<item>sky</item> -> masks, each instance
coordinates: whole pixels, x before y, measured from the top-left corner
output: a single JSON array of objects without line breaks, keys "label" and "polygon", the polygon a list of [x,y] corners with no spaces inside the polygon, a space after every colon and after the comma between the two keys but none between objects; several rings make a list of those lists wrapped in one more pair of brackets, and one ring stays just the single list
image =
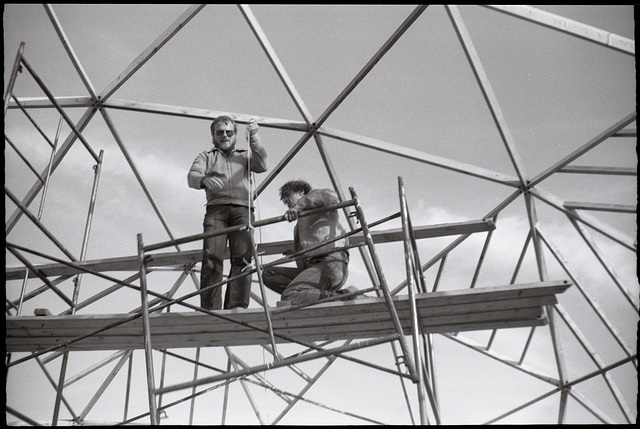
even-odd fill
[{"label": "sky", "polygon": [[[480,6],[460,6],[460,12],[529,177],[536,176],[635,110],[635,57]],[[327,119],[323,126],[515,177],[515,172],[444,6],[430,6]],[[241,114],[257,118],[272,169],[290,151],[303,134],[269,125],[302,118],[236,5],[208,5],[111,96],[115,99]],[[409,5],[319,5],[303,6],[258,4],[250,7],[309,112],[318,118],[416,7]],[[369,222],[398,212],[398,176],[402,176],[414,225],[430,225],[481,219],[515,191],[506,186],[324,136],[324,142],[344,194],[354,187]],[[186,174],[196,154],[211,147],[207,120],[106,109],[118,133],[175,238],[201,233],[205,194],[187,187]],[[181,4],[54,4],[53,10],[94,88],[99,94],[188,7]],[[169,239],[100,113],[82,133],[93,149],[105,153],[86,260],[136,255],[136,234],[149,244]],[[442,421],[451,424],[481,423],[547,392],[550,387],[440,336],[435,337]],[[56,98],[88,95],[41,4],[6,4],[4,10],[5,89],[20,42],[25,42],[24,56]],[[411,424],[398,378],[338,360],[305,397],[389,424]],[[80,254],[96,162],[78,141],[51,177],[40,220],[75,256]],[[540,223],[623,338],[634,346],[638,314],[624,299],[563,214],[537,199],[536,208]],[[529,228],[523,197],[502,211],[476,287],[509,284]],[[563,200],[636,205],[637,177],[556,173],[537,187]],[[280,216],[284,209],[277,190],[286,180],[303,178],[317,188],[333,186],[315,143],[309,142],[256,199],[257,218]],[[10,369],[7,387],[7,404],[42,422],[50,418],[55,394],[34,361]],[[634,12],[631,6],[576,6],[539,6],[540,9],[634,40]],[[590,339],[595,353],[607,364],[621,358],[621,353],[574,287],[560,297],[561,304]],[[12,108],[5,117],[5,133],[39,172],[45,170],[52,150],[21,112]],[[440,283],[443,290],[469,287],[486,234],[476,234],[450,255]],[[610,138],[573,164],[637,168],[635,138]],[[595,239],[632,296],[638,296],[635,253],[594,232]],[[280,423],[285,424],[363,424],[361,420],[301,402]],[[5,143],[5,187],[22,199],[36,179],[14,150]],[[7,240],[60,258],[64,255],[24,216],[7,236]],[[125,374],[120,374],[86,419],[107,422],[122,416]],[[615,422],[625,421],[599,377],[575,388]],[[543,373],[558,374],[550,351],[548,329],[538,329],[526,362]],[[503,421],[507,423],[553,423],[557,420],[558,394]],[[405,280],[401,242],[376,247],[390,286]],[[594,365],[563,324],[562,330],[570,378],[593,371]],[[83,310],[84,314],[129,312],[139,301],[135,292],[123,291]],[[240,385],[233,383],[227,423],[258,424]],[[197,399],[196,424],[220,423],[222,388]],[[634,240],[638,231],[634,214],[591,212],[587,213]],[[612,372],[635,417],[638,373],[628,364]],[[517,358],[529,331],[504,329],[495,339],[495,351]],[[64,390],[70,401],[82,404],[110,369],[106,368]],[[139,377],[129,415],[146,410],[143,353],[133,359]],[[263,389],[252,387],[267,422],[279,415],[284,403]],[[51,109],[33,109],[29,112],[53,142],[60,116]],[[54,314],[65,310],[63,302],[49,292],[25,304],[22,315],[47,306]],[[304,385],[286,369],[262,374],[270,381],[296,393]],[[13,93],[18,97],[44,97],[25,69],[18,77]],[[281,224],[258,231],[260,243],[291,239],[292,224]],[[453,240],[448,237],[420,240],[421,261],[427,261]],[[387,344],[353,354],[391,367],[393,357]],[[353,257],[348,283],[364,289],[370,283],[362,262]],[[568,422],[598,422],[575,399],[569,399]],[[170,384],[191,378],[192,367],[169,360]],[[270,359],[259,347],[238,348],[238,357],[258,365]],[[517,282],[539,281],[532,252],[528,252]],[[86,298],[106,287],[108,282],[83,276],[80,298]],[[109,354],[79,354],[70,364],[72,374]],[[150,288],[168,291],[178,274],[154,273]],[[184,422],[190,410],[187,403],[169,410],[163,424]],[[207,349],[202,356],[218,368],[227,366],[224,350]],[[568,277],[551,254],[546,254],[551,279]],[[6,298],[16,299],[22,282],[7,282]],[[490,331],[464,334],[483,345]],[[69,107],[67,114],[77,122],[86,109]],[[17,207],[5,196],[5,219],[9,219]],[[6,267],[21,266],[14,256],[6,251]],[[408,390],[416,416],[415,388],[409,384]],[[41,201],[39,193],[29,209],[37,213]],[[311,362],[308,371],[314,373],[324,362]],[[199,249],[200,243],[181,245],[182,250]],[[61,127],[62,141],[70,132],[66,124]],[[425,275],[433,283],[437,266]],[[195,287],[187,282],[180,291],[191,292]],[[48,364],[55,375],[59,359]],[[239,148],[246,144],[241,126]],[[35,264],[49,261],[29,256]],[[71,295],[72,284],[60,286]],[[396,220],[383,229],[400,227]],[[267,176],[256,175],[258,185]]]}]

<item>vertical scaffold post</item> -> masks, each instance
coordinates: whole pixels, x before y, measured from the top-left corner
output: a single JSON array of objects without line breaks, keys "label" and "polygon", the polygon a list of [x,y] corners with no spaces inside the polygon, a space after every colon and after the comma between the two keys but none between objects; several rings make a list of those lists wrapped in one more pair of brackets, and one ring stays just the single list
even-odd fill
[{"label": "vertical scaffold post", "polygon": [[424,378],[422,369],[423,361],[421,353],[419,328],[418,313],[413,281],[414,273],[414,268],[410,236],[405,192],[402,177],[398,177],[398,183],[403,235],[404,252],[407,277],[407,284],[410,307],[412,336],[413,340],[414,358],[418,376],[417,389],[420,413],[420,420],[422,426],[428,424],[426,405]]},{"label": "vertical scaffold post", "polygon": [[[426,333],[422,333],[424,354],[423,353],[425,376],[425,384],[434,412],[436,423],[440,424],[439,410],[437,396],[438,398],[434,354],[434,347],[432,339],[432,334]],[[414,269],[418,290],[422,293],[426,293],[427,289],[423,271],[423,267],[420,259],[414,230],[412,224],[411,218],[405,196],[406,213],[409,238],[410,238]],[[446,254],[442,259],[436,279],[435,287],[441,275]]]},{"label": "vertical scaffold post", "polygon": [[[95,208],[104,152],[100,150],[98,161],[94,168],[94,178],[87,217],[81,249],[80,261],[84,261],[86,257],[90,234]],[[61,365],[52,422],[53,426],[57,425],[62,398],[64,388],[69,356],[69,352],[64,352]],[[78,274],[75,279],[73,294],[70,311],[72,316],[75,314],[80,290],[82,275]],[[46,192],[49,177],[48,173],[44,192]],[[41,204],[38,220],[40,217],[42,208]],[[49,165],[49,170],[52,163],[53,155]],[[60,124],[58,124],[58,131],[59,133]],[[58,137],[56,135],[56,145]],[[55,153],[55,145],[53,151]],[[42,202],[44,201],[44,194]]]},{"label": "vertical scaffold post", "polygon": [[142,319],[144,334],[144,344],[146,364],[149,408],[151,424],[158,425],[158,418],[157,409],[155,401],[155,388],[152,349],[147,292],[145,256],[142,235],[137,233],[140,279],[141,301],[142,307]]},{"label": "vertical scaffold post", "polygon": [[272,322],[265,289],[262,277],[262,273],[258,256],[257,247],[254,234],[255,232],[252,219],[254,210],[253,203],[254,196],[253,195],[251,171],[251,162],[252,154],[250,142],[250,131],[248,128],[246,137],[247,141],[247,176],[249,189],[248,192],[248,232],[250,236],[252,249],[252,253],[260,288],[263,305],[270,341],[273,351],[274,361],[278,361],[278,356]]},{"label": "vertical scaffold post", "polygon": [[349,189],[353,200],[357,218],[361,225],[362,231],[373,262],[374,268],[376,272],[382,292],[390,312],[392,322],[398,334],[398,338],[404,357],[404,362],[408,369],[413,382],[418,382],[418,376],[416,368],[409,352],[409,348],[391,295],[378,258],[370,231],[365,219],[363,210],[360,204],[356,192],[351,186]]},{"label": "vertical scaffold post", "polygon": [[47,172],[45,178],[44,184],[44,188],[42,194],[39,208],[37,218],[39,220],[41,219],[43,211],[52,171],[53,163],[56,152],[59,139],[62,122],[62,117],[60,117],[53,146],[52,149],[49,162],[47,168]]},{"label": "vertical scaffold post", "polygon": [[[529,221],[532,240],[534,248],[540,281],[547,281],[549,277],[543,249],[543,242],[540,232],[537,227],[538,221],[537,214],[533,198],[529,191],[525,195],[525,200]],[[567,369],[562,350],[561,337],[559,330],[559,326],[554,316],[554,310],[552,305],[548,304],[544,307],[548,318],[552,344],[556,360],[557,368],[561,385],[566,385],[568,378]],[[568,389],[562,389],[560,399],[558,417],[558,424],[564,423],[567,410],[566,403],[567,405]]]},{"label": "vertical scaffold post", "polygon": [[128,364],[127,381],[126,385],[124,405],[123,417],[122,421],[127,421],[131,392],[131,383],[133,372],[133,354],[131,354],[128,359]]},{"label": "vertical scaffold post", "polygon": [[13,89],[17,75],[20,70],[21,66],[20,66],[24,50],[25,43],[21,41],[12,70],[4,97],[4,115],[6,116],[7,109],[12,95]]},{"label": "vertical scaffold post", "polygon": [[278,356],[273,328],[272,324],[271,315],[268,305],[266,293],[258,258],[257,245],[255,241],[254,232],[253,227],[250,227],[250,232],[252,249],[254,261],[256,265],[256,273],[258,278],[266,321],[271,345],[273,349],[273,354],[275,362],[279,359]]},{"label": "vertical scaffold post", "polygon": [[[194,386],[191,393],[192,397],[190,403],[189,426],[193,426],[193,421],[195,410],[196,386]],[[201,347],[197,347],[196,350],[194,369],[193,380],[197,380],[198,376],[198,371],[200,363],[200,359]]]},{"label": "vertical scaffold post", "polygon": [[[441,424],[434,376],[435,372],[433,366],[431,336],[420,331],[421,325],[417,308],[415,292],[420,291],[426,292],[426,287],[414,232],[409,211],[402,177],[398,177],[402,224],[404,237],[405,255],[412,319],[412,333],[414,340],[414,350],[417,368],[420,373],[420,384],[418,394],[421,401],[425,401],[424,394],[426,390],[437,425]],[[426,402],[420,402],[422,424],[429,424],[426,412]],[[415,281],[416,291],[413,291],[412,274]],[[422,351],[420,347],[419,336],[422,336]],[[427,360],[431,366],[427,367]]]}]

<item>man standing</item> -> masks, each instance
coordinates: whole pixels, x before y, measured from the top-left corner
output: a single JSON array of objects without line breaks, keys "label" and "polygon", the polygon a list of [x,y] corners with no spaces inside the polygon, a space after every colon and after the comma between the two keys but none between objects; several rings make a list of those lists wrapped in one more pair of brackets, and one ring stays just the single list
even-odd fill
[{"label": "man standing", "polygon": [[[348,276],[349,253],[345,248],[346,240],[342,239],[327,244],[304,254],[296,260],[297,267],[274,267],[265,269],[262,274],[263,283],[273,291],[280,293],[282,301],[290,301],[292,305],[311,304],[325,298],[356,292],[356,288],[352,286],[341,290]],[[289,207],[285,214],[286,219],[291,222],[297,219],[297,223],[294,229],[294,248],[296,252],[313,248],[324,242],[331,241],[346,232],[339,220],[339,213],[336,209],[301,217],[297,215],[302,211],[339,204],[339,200],[335,192],[328,189],[312,189],[311,185],[301,179],[285,183],[280,189],[280,199]]]},{"label": "man standing", "polygon": [[[195,159],[188,174],[188,185],[195,189],[204,189],[207,197],[206,213],[204,219],[204,233],[249,223],[250,191],[250,172],[261,173],[267,171],[267,155],[258,135],[258,125],[253,119],[248,122],[247,128],[250,138],[249,151],[236,149],[237,135],[237,126],[234,120],[227,116],[220,116],[211,123],[211,131],[214,148],[199,154]],[[229,277],[237,276],[251,264],[252,253],[250,231],[241,231],[204,238],[200,288],[203,289],[222,281],[224,257],[228,239],[231,265]],[[230,281],[226,288],[224,309],[247,308],[249,304],[251,283],[251,276],[247,275],[238,279]],[[208,309],[222,309],[221,286],[205,290],[201,295],[201,307]],[[253,212],[250,219],[253,223]]]}]

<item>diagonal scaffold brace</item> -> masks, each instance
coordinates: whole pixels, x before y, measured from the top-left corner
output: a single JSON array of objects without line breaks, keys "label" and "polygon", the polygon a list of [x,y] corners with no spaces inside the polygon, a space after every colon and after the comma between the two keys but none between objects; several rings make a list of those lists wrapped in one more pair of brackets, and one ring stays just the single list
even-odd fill
[{"label": "diagonal scaffold brace", "polygon": [[353,200],[357,218],[361,225],[363,235],[364,235],[366,244],[370,252],[372,260],[382,293],[390,312],[391,320],[398,335],[398,340],[404,356],[404,363],[409,371],[410,377],[414,383],[419,382],[419,375],[410,353],[407,341],[396,309],[378,257],[375,248],[372,236],[356,193],[351,186],[349,189]]},{"label": "diagonal scaffold brace", "polygon": [[418,313],[416,298],[416,291],[414,287],[414,278],[416,290],[424,289],[424,280],[416,244],[412,231],[412,226],[402,177],[398,177],[398,186],[404,242],[405,263],[407,275],[407,285],[410,305],[411,325],[415,362],[418,374],[417,390],[419,401],[421,425],[429,424],[427,415],[425,391],[429,399],[437,424],[441,424],[437,401],[434,389],[425,379],[429,379],[428,371],[425,362],[425,356],[429,354],[426,346],[429,341],[422,332],[424,355],[422,354],[420,344],[422,322]]}]

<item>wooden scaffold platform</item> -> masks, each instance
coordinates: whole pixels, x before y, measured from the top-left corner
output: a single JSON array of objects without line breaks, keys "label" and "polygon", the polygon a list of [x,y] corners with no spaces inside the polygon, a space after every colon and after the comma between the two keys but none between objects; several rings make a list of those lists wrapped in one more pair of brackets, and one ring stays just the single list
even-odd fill
[{"label": "wooden scaffold platform", "polygon": [[[546,307],[557,303],[556,295],[565,291],[571,284],[566,280],[428,292],[421,272],[416,239],[493,230],[495,225],[491,217],[476,221],[416,228],[411,224],[401,178],[399,178],[401,212],[371,224],[367,223],[355,192],[351,189],[352,199],[335,205],[299,213],[303,217],[321,211],[353,208],[359,226],[333,240],[346,240],[348,248],[368,248],[375,287],[358,292],[377,292],[377,297],[355,296],[303,306],[269,306],[259,272],[268,266],[291,262],[301,254],[286,252],[292,242],[264,244],[261,249],[253,242],[255,267],[241,275],[257,273],[263,304],[258,309],[208,310],[186,303],[186,299],[199,294],[202,290],[175,299],[147,290],[147,269],[156,266],[188,267],[196,263],[200,252],[151,253],[170,246],[200,240],[208,236],[246,229],[253,235],[253,228],[283,221],[283,216],[258,221],[253,224],[190,236],[145,246],[138,234],[138,256],[78,263],[61,261],[31,270],[8,270],[7,277],[29,276],[69,276],[84,272],[106,278],[141,291],[142,309],[128,314],[67,314],[53,315],[40,311],[36,316],[6,316],[6,352],[32,353],[13,364],[50,352],[144,349],[146,360],[151,423],[157,423],[156,395],[234,376],[234,373],[156,389],[151,350],[259,345],[271,348],[277,354],[276,344],[295,343],[314,349],[314,353],[275,361],[265,366],[278,367],[383,343],[398,341],[401,351],[396,353],[396,361],[402,361],[409,373],[397,373],[409,378],[427,392],[433,409],[437,408],[435,399],[420,370],[425,363],[418,349],[420,335],[506,328],[534,327],[547,324]],[[407,274],[406,295],[397,295],[389,290],[375,250],[375,243],[403,241]],[[139,269],[140,286],[110,278],[104,272]],[[370,228],[395,218],[402,218],[402,229],[372,232]],[[318,346],[318,342],[330,343],[339,340],[359,340],[359,343],[329,348]],[[267,254],[286,254],[279,260],[262,265],[257,256]],[[197,311],[179,312],[162,312],[171,304],[180,304]],[[420,401],[424,420],[425,396]],[[257,372],[261,367],[253,367],[246,372]],[[150,296],[155,296],[156,305],[149,301]],[[413,352],[410,351],[409,336],[413,342]]]},{"label": "wooden scaffold platform", "polygon": [[[564,281],[547,282],[417,294],[418,315],[423,333],[443,333],[543,325],[547,323],[543,306],[557,303],[556,295],[565,291],[571,284]],[[107,350],[140,349],[144,347],[143,324],[139,318],[94,335],[89,334],[127,318],[126,314],[104,315],[6,317],[6,346],[8,352],[34,352],[60,345],[80,337],[86,337],[71,343],[61,350]],[[271,313],[276,342],[288,342],[287,338],[308,342],[374,338],[393,334],[394,328],[384,298],[365,298],[367,299],[323,303],[304,308],[274,307]],[[242,310],[217,310],[213,315],[196,312],[180,312],[158,313],[150,315],[150,328],[153,347],[160,348],[206,347],[269,344],[268,333],[251,328],[255,326],[266,330],[262,309]],[[410,335],[410,315],[408,296],[399,296],[393,300],[405,333]]]}]

